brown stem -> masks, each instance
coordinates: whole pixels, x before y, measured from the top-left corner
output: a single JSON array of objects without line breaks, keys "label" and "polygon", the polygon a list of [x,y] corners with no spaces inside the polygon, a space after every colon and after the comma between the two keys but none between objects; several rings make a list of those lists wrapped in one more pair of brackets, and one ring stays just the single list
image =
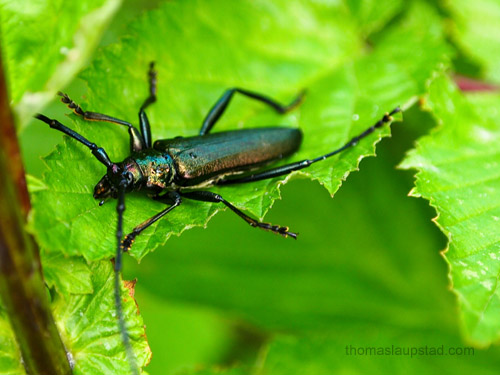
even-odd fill
[{"label": "brown stem", "polygon": [[42,276],[38,248],[30,235],[24,230],[26,217],[30,207],[23,166],[13,119],[8,100],[5,78],[0,55],[0,294],[18,343],[27,373],[35,375],[70,375],[72,371],[62,342],[52,316],[48,296]]}]

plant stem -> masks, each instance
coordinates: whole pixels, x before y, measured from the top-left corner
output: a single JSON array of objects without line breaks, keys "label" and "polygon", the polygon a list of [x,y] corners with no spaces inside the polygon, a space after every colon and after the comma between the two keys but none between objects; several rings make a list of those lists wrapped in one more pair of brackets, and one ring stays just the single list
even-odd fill
[{"label": "plant stem", "polygon": [[0,56],[0,294],[20,349],[25,369],[28,374],[39,375],[68,375],[72,373],[65,350],[51,313],[50,304],[42,275],[38,249],[31,236],[24,230],[26,217],[30,207],[23,166],[13,119],[8,100],[7,90],[2,62]]}]

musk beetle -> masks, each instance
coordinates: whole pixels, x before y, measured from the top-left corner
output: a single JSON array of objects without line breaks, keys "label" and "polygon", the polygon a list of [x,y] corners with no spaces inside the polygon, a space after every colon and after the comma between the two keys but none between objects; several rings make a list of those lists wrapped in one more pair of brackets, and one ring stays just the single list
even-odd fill
[{"label": "musk beetle", "polygon": [[[257,227],[288,237],[298,237],[286,227],[261,222],[247,215],[218,194],[205,190],[209,186],[247,183],[282,176],[328,158],[356,145],[360,140],[392,120],[392,115],[401,110],[396,108],[363,132],[340,147],[324,155],[271,168],[265,166],[295,153],[301,144],[302,132],[297,128],[272,127],[248,129],[211,133],[212,129],[221,116],[236,93],[266,104],[279,113],[286,113],[300,104],[304,96],[304,91],[288,105],[283,105],[264,95],[239,88],[228,89],[211,109],[205,118],[197,136],[158,140],[153,143],[149,121],[145,111],[147,107],[156,101],[156,73],[153,62],[149,68],[149,95],[140,108],[139,115],[140,131],[129,122],[99,113],[85,111],[65,94],[59,93],[61,100],[77,115],[86,120],[108,122],[127,126],[130,138],[130,156],[118,163],[111,161],[105,150],[59,122],[40,114],[35,117],[86,146],[98,160],[107,168],[107,172],[95,186],[94,196],[102,205],[107,198],[117,198],[117,212],[118,218],[116,234],[117,244],[115,263],[115,301],[121,334],[134,374],[138,371],[124,323],[120,295],[120,273],[122,265],[121,253],[130,249],[136,236],[181,204],[182,200],[186,199],[223,204],[253,227]],[[144,190],[153,199],[169,206],[136,227],[123,239],[122,226],[126,192]]]}]

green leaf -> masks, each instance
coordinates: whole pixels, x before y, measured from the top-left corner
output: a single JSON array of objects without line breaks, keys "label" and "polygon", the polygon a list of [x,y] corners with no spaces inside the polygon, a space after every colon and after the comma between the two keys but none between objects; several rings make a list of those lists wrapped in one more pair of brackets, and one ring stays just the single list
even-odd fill
[{"label": "green leaf", "polygon": [[450,28],[453,41],[461,48],[464,53],[478,63],[483,72],[484,78],[496,82],[500,82],[500,60],[498,57],[500,54],[500,35],[498,31],[498,25],[500,21],[500,3],[496,0],[478,0],[473,2],[465,0],[447,0],[444,3],[451,16]]},{"label": "green leaf", "polygon": [[23,365],[19,348],[5,311],[0,308],[0,374],[5,375],[25,375],[26,373]]},{"label": "green leaf", "polygon": [[418,87],[416,92],[421,93],[427,92],[427,84],[436,69],[440,70],[448,66],[450,60],[456,52],[444,41],[445,37],[442,24],[442,20],[435,10],[424,2],[414,1],[407,5],[408,9],[405,17],[396,22],[391,24],[382,32],[374,36],[374,43],[379,47],[374,50],[380,57],[398,62],[398,64]]},{"label": "green leaf", "polygon": [[449,239],[449,246],[444,255],[450,266],[450,276],[453,288],[459,299],[463,328],[468,339],[479,345],[487,345],[500,339],[500,295],[498,285],[500,263],[498,222],[500,215],[500,186],[498,150],[500,146],[500,124],[498,120],[499,95],[489,95],[470,99],[463,96],[451,82],[442,76],[432,83],[427,104],[440,124],[439,128],[430,135],[420,139],[415,150],[411,152],[402,164],[403,168],[416,168],[418,171],[413,195],[425,197],[438,212],[436,222]]},{"label": "green leaf", "polygon": [[[264,334],[268,339],[254,362],[239,362],[225,371],[256,375],[267,374],[422,374],[465,374],[469,373],[494,374],[499,367],[499,347],[493,347],[488,350],[473,349],[473,355],[355,355],[346,353],[346,345],[358,348],[417,348],[470,349],[470,345],[461,341],[456,316],[456,299],[447,287],[446,264],[438,251],[445,246],[445,238],[430,220],[434,213],[425,201],[405,197],[413,182],[411,173],[393,170],[415,139],[414,129],[424,135],[433,124],[433,119],[426,113],[413,108],[405,114],[405,121],[394,128],[394,138],[383,141],[377,157],[366,161],[360,173],[353,174],[332,201],[319,186],[308,181],[287,185],[283,190],[283,202],[278,202],[271,213],[274,222],[290,225],[302,233],[297,241],[289,241],[253,230],[243,241],[236,237],[246,235],[244,224],[238,222],[230,213],[218,215],[208,230],[197,229],[170,240],[165,247],[147,257],[137,266],[126,265],[127,272],[139,278],[141,286],[169,303],[183,300],[194,306],[207,305],[219,310],[223,316],[247,328],[251,321],[249,331]],[[155,356],[151,364],[151,374],[161,373],[162,363],[169,359]],[[225,374],[224,370],[193,370],[174,374]],[[149,318],[147,330],[157,330],[159,325]],[[176,322],[162,321],[160,327],[176,326]]]},{"label": "green leaf", "polygon": [[[421,94],[432,71],[443,61],[444,42],[426,30],[436,17],[431,8],[421,5],[410,9],[401,23],[410,25],[402,36],[413,33],[417,35],[404,43],[381,42],[380,52],[363,55],[359,35],[344,5],[301,1],[246,1],[228,4],[220,1],[197,1],[167,2],[157,11],[148,13],[129,28],[131,35],[120,44],[104,49],[101,55],[83,75],[89,86],[88,101],[82,107],[132,121],[147,92],[146,68],[150,60],[156,61],[158,69],[158,102],[148,110],[155,139],[197,134],[204,115],[226,88],[238,86],[265,93],[284,102],[289,101],[305,86],[308,90],[307,99],[299,109],[284,117],[280,117],[261,104],[237,98],[216,129],[221,130],[266,125],[274,123],[301,127],[305,135],[303,147],[289,160],[293,161],[317,156],[341,146],[352,137],[363,131],[397,105],[405,106]],[[48,188],[34,193],[34,226],[38,239],[44,248],[94,260],[114,256],[116,219],[114,203],[99,208],[91,191],[105,169],[83,147],[70,140],[63,143],[46,160],[49,170],[43,182]],[[350,172],[357,169],[361,158],[374,154],[374,144],[390,132],[385,128],[363,140],[356,147],[298,173],[257,183],[217,189],[227,200],[261,219],[280,195],[278,187],[295,176],[306,176],[318,180],[333,195]],[[170,237],[194,226],[204,225],[221,208],[213,204],[188,201],[139,236],[130,253],[139,259]],[[83,122],[75,118],[74,128],[96,143],[104,147],[113,160],[122,160],[128,153],[127,131],[111,124]],[[143,196],[131,194],[126,198],[125,231],[161,211],[161,205]],[[414,53],[415,49],[435,49],[432,60]]]},{"label": "green leaf", "polygon": [[[70,294],[62,295],[56,294],[52,303],[53,315],[73,368],[73,375],[106,374],[129,374],[130,366],[125,354],[116,316],[113,291],[114,285],[114,274],[111,262],[107,261],[93,263],[90,267],[92,275],[90,288],[94,290],[94,294]],[[121,291],[124,317],[127,323],[127,329],[139,367],[146,366],[152,356],[146,339],[144,323],[138,312],[138,308],[133,297],[133,283],[128,283],[127,288],[123,287]],[[11,328],[3,311],[0,311],[0,374],[25,374],[20,353]],[[71,288],[64,286],[66,292]]]},{"label": "green leaf", "polygon": [[49,253],[51,254],[42,253],[41,256],[45,282],[50,286],[54,286],[58,292],[64,295],[71,294],[88,294],[93,292],[91,277],[91,272],[85,260],[80,257],[66,257],[60,253]]},{"label": "green leaf", "polygon": [[364,35],[378,31],[393,17],[400,11],[404,3],[402,0],[391,1],[363,0],[346,0],[345,2],[349,9],[353,18],[356,22],[360,32]]},{"label": "green leaf", "polygon": [[[54,316],[62,339],[74,362],[74,374],[128,374],[130,370],[130,365],[126,356],[118,327],[113,294],[114,281],[114,274],[111,262],[104,261],[91,264],[93,294],[80,294],[65,296],[57,295],[53,303]],[[151,352],[146,340],[144,324],[138,312],[138,308],[133,298],[130,297],[129,293],[133,294],[133,282],[127,288],[123,287],[121,291],[124,317],[127,325],[127,330],[139,367],[145,366],[151,358]]]},{"label": "green leaf", "polygon": [[197,229],[183,234],[182,238],[171,238],[167,245],[144,259],[137,265],[130,261],[125,268],[126,277],[138,277],[142,287],[166,300],[211,306],[255,325],[266,332],[329,332],[334,333],[361,331],[371,328],[430,329],[451,330],[454,324],[452,299],[446,289],[446,270],[437,250],[444,246],[444,240],[435,237],[439,232],[430,222],[431,210],[425,211],[425,203],[406,198],[412,179],[395,173],[394,168],[402,154],[394,155],[394,146],[402,142],[409,148],[410,142],[404,137],[406,120],[401,126],[399,139],[384,141],[378,157],[367,161],[361,172],[352,175],[333,201],[321,187],[308,181],[297,181],[283,189],[284,200],[277,203],[270,215],[274,223],[289,226],[301,234],[296,242],[247,227],[229,212],[219,215],[208,230]]},{"label": "green leaf", "polygon": [[8,72],[10,97],[20,125],[24,126],[30,121],[32,116],[52,100],[57,91],[67,85],[86,64],[108,23],[121,4],[121,0],[97,0],[78,2],[71,2],[60,0],[24,0],[18,1],[0,0],[0,13],[2,40],[2,50]]}]

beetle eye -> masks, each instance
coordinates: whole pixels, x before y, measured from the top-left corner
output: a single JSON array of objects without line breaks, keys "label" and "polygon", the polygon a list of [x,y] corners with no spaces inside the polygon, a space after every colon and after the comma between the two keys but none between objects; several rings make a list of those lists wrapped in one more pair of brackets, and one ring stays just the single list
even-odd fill
[{"label": "beetle eye", "polygon": [[132,173],[128,172],[126,176],[127,177],[127,181],[128,183],[132,183],[134,178]]}]

